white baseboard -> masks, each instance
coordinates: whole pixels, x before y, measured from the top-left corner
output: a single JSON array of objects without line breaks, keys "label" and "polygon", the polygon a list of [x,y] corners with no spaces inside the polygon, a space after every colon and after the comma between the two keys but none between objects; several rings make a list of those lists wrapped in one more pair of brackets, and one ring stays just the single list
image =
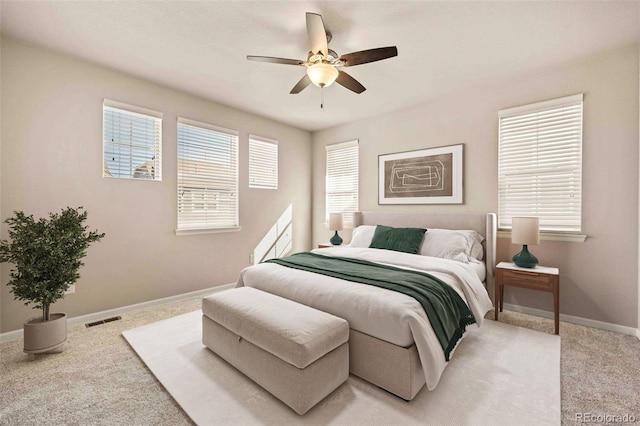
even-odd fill
[{"label": "white baseboard", "polygon": [[[234,287],[236,283],[231,283],[224,285],[210,288],[154,300],[90,314],[69,318],[68,324],[71,325],[96,321],[132,311],[179,301],[202,296]],[[636,336],[640,341],[640,329],[579,317],[564,314],[560,314],[560,320],[580,325],[619,333],[627,335]],[[505,303],[503,308],[513,311],[551,319],[554,317],[552,312],[543,310]],[[23,337],[23,329],[0,333],[0,343],[13,340],[18,339]]]},{"label": "white baseboard", "polygon": [[[160,305],[198,297],[203,297],[207,295],[234,287],[236,283],[232,283],[224,285],[168,297],[126,306],[70,318],[68,320],[68,325],[73,325],[91,322],[119,315],[132,311]],[[23,337],[23,329],[0,333],[0,343],[13,340],[18,339]]]},{"label": "white baseboard", "polygon": [[[640,329],[590,319],[574,316],[564,314],[560,314],[558,318],[562,321],[589,327],[638,337],[640,340]],[[553,319],[554,315],[553,312],[511,304],[504,303],[504,309],[546,318]]]}]

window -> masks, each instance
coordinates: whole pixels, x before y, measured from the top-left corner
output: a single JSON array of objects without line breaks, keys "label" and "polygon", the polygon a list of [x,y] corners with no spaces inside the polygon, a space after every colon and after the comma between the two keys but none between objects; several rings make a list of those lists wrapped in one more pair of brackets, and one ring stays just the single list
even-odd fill
[{"label": "window", "polygon": [[499,179],[499,229],[511,229],[512,216],[535,216],[540,218],[540,231],[563,233],[581,233],[581,171],[583,94],[563,98],[499,111],[499,152],[498,157]]},{"label": "window", "polygon": [[143,179],[162,181],[161,158],[162,120],[161,113],[104,99],[103,108],[103,177]]},{"label": "window", "polygon": [[[358,211],[359,187],[359,158],[358,140],[348,142],[330,145],[326,146],[326,204],[325,221],[328,222],[329,218],[329,213],[341,212],[342,213],[352,213]],[[344,226],[352,226],[352,214],[348,214],[343,217]]]},{"label": "window", "polygon": [[238,228],[238,132],[182,118],[178,118],[177,130],[178,218],[177,234],[234,228]]},{"label": "window", "polygon": [[278,142],[276,141],[256,136],[250,134],[249,139],[249,188],[272,189],[278,189]]}]

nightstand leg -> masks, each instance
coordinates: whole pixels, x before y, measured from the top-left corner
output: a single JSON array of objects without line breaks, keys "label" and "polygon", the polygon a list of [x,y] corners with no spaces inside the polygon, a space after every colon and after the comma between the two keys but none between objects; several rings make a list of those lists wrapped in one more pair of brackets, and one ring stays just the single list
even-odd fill
[{"label": "nightstand leg", "polygon": [[497,322],[499,318],[499,311],[502,312],[502,301],[504,292],[503,277],[503,270],[499,268],[496,268],[496,271],[494,285],[494,294],[495,313],[494,318]]},{"label": "nightstand leg", "polygon": [[494,295],[495,295],[494,300],[495,307],[494,318],[497,322],[499,318],[499,307],[501,302],[500,291],[500,285],[496,280],[495,284],[495,288]]},{"label": "nightstand leg", "polygon": [[553,286],[554,309],[554,318],[555,334],[558,335],[559,333],[559,280],[556,276]]}]

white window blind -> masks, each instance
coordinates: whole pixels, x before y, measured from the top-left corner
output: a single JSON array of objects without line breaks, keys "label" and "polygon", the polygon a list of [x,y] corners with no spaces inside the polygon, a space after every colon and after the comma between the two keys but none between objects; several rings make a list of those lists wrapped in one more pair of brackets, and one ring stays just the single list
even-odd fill
[{"label": "white window blind", "polygon": [[253,135],[249,135],[249,188],[272,189],[278,189],[278,142],[273,140],[268,139]]},{"label": "white window blind", "polygon": [[581,218],[582,202],[581,193],[583,97],[581,94],[499,111],[499,229],[511,229],[513,216],[535,216],[540,218],[540,231],[576,233],[581,233]]},{"label": "white window blind", "polygon": [[158,112],[109,100],[104,100],[103,105],[103,177],[143,179],[162,181],[161,145],[162,135],[162,114]]},{"label": "white window blind", "polygon": [[329,217],[329,213],[343,213],[343,222],[345,226],[352,226],[352,213],[357,212],[359,208],[359,157],[358,140],[330,145],[326,145],[326,206],[325,219],[328,223]]},{"label": "white window blind", "polygon": [[177,169],[178,201],[178,231],[230,228],[239,226],[238,217],[238,132],[183,118],[178,118],[177,133],[178,165]]}]

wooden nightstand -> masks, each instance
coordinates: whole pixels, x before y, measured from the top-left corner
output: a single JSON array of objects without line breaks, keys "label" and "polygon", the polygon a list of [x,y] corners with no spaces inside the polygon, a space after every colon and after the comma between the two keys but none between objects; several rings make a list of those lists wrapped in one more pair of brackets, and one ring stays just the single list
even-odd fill
[{"label": "wooden nightstand", "polygon": [[318,246],[318,248],[325,248],[332,247],[334,246],[330,243],[319,243]]},{"label": "wooden nightstand", "polygon": [[512,263],[506,262],[501,262],[496,266],[495,277],[495,320],[498,320],[499,314],[503,309],[504,286],[511,286],[544,291],[549,292],[553,294],[554,308],[554,316],[555,334],[559,334],[559,269],[554,267],[537,266],[534,268],[521,268]]}]

